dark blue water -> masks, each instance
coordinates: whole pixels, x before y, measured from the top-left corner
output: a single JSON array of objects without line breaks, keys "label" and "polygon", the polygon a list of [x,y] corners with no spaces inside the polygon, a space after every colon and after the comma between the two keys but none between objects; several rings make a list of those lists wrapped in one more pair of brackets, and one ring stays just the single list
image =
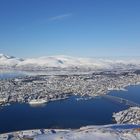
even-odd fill
[{"label": "dark blue water", "polygon": [[120,97],[134,102],[140,104],[140,85],[135,85],[137,86],[130,86],[126,88],[128,90],[126,91],[111,91],[109,94],[113,96]]},{"label": "dark blue water", "polygon": [[[113,112],[118,112],[120,111],[128,108],[128,106],[110,101],[103,98],[98,97],[94,99],[76,101],[77,96],[72,96],[68,99],[59,101],[49,102],[46,106],[34,107],[29,106],[31,105],[25,104],[12,104],[11,106],[7,106],[1,109],[0,110],[0,133],[15,131],[20,130],[34,129],[45,128],[78,128],[82,126],[91,125],[102,125],[115,123],[113,120],[112,116]],[[136,102],[140,103],[140,86],[133,86],[126,88],[129,90],[127,91],[113,91],[109,94],[116,96],[123,97],[132,101],[136,101]]]},{"label": "dark blue water", "polygon": [[14,71],[12,72],[8,73],[10,72],[0,73],[0,79],[9,79],[19,77],[25,76],[25,73],[21,72],[18,72]]},{"label": "dark blue water", "polygon": [[104,99],[100,98],[93,99],[87,100],[83,100],[77,101],[75,96],[74,98],[74,96],[62,101],[57,101],[49,103],[46,106],[42,107],[32,107],[27,104],[14,104],[10,106],[4,107],[4,108],[0,110],[0,133],[5,132],[28,129],[43,128],[78,128],[82,126],[91,125],[100,125],[114,123],[112,119],[112,114],[113,112],[117,112],[121,110],[128,108],[122,105],[115,104]]}]

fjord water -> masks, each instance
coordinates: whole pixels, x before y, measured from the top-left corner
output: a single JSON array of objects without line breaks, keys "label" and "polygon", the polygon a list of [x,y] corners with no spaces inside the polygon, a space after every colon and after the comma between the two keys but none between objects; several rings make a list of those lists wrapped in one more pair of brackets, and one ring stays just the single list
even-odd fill
[{"label": "fjord water", "polygon": [[13,71],[14,72],[10,72],[4,71],[6,72],[0,72],[0,79],[8,79],[15,78],[21,76],[19,77],[25,76],[25,73],[21,72]]},{"label": "fjord water", "polygon": [[113,96],[120,97],[134,102],[140,104],[140,85],[134,85],[132,86],[128,86],[126,89],[126,91],[111,91],[109,94]]},{"label": "fjord water", "polygon": [[112,119],[112,113],[115,112],[122,110],[120,109],[125,109],[126,107],[122,105],[118,105],[108,101],[101,98],[97,98],[88,100],[81,100],[77,101],[75,96],[73,96],[68,99],[61,101],[57,101],[51,102],[44,106],[33,107],[27,104],[13,104],[10,106],[5,107],[0,110],[0,132],[6,132],[20,130],[28,129],[45,128],[78,128],[82,126],[91,125],[100,125],[114,123]]},{"label": "fjord water", "polygon": [[[0,109],[0,133],[9,132],[14,131],[31,129],[48,128],[77,128],[88,125],[102,125],[115,123],[113,120],[112,116],[113,112],[118,112],[120,111],[128,108],[128,106],[104,99],[105,98],[97,97],[93,99],[83,100],[81,100],[77,101],[78,96],[71,96],[69,99],[57,101],[52,102],[48,103],[44,106],[33,107],[27,104],[22,104],[16,103],[5,107]],[[116,96],[122,97],[138,103],[140,103],[140,96],[139,92],[140,90],[140,86],[129,86],[131,87],[127,87],[128,91],[114,91],[110,92],[111,95]]]}]

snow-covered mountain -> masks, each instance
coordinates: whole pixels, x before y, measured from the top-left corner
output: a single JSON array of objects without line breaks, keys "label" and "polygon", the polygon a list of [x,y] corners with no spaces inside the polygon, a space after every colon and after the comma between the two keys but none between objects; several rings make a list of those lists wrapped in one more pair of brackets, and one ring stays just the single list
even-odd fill
[{"label": "snow-covered mountain", "polygon": [[140,68],[140,61],[138,58],[132,59],[120,59],[94,58],[81,58],[66,56],[61,55],[59,56],[53,56],[34,58],[29,58],[25,59],[17,58],[12,56],[8,56],[3,54],[0,54],[0,68],[7,68],[25,70],[44,70],[50,68],[69,69],[90,69],[94,70],[109,69],[114,69],[118,68],[123,69]]},{"label": "snow-covered mountain", "polygon": [[3,54],[0,54],[0,68],[7,68],[8,67],[13,68],[17,65],[22,62],[21,59],[16,58],[12,56],[8,56]]}]

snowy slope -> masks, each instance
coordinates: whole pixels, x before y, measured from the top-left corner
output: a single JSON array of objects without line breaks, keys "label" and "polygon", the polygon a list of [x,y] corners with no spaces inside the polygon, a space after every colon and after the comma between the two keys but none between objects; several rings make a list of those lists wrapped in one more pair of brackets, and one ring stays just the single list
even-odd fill
[{"label": "snowy slope", "polygon": [[39,70],[43,70],[49,68],[63,68],[67,69],[71,68],[76,68],[93,69],[93,70],[100,69],[104,69],[123,68],[127,68],[125,69],[132,68],[140,68],[140,60],[138,59],[115,59],[91,58],[79,58],[67,56],[62,56],[64,55],[58,56],[53,56],[34,58],[24,59],[20,59],[15,57],[7,56],[3,54],[0,54],[0,68],[13,68],[26,70],[30,69],[31,71],[32,69]]},{"label": "snowy slope", "polygon": [[[140,140],[140,134],[139,129],[127,129],[123,129],[124,126],[127,128],[127,125],[120,125],[120,126],[115,125],[111,125],[109,126],[89,126],[78,129],[78,130],[62,132],[57,132],[54,134],[50,134],[40,135],[35,137],[34,140],[48,140],[46,139],[53,140]],[[112,129],[113,126],[116,126],[116,129]]]},{"label": "snowy slope", "polygon": [[52,135],[45,135],[37,136],[37,137],[33,139],[36,140],[140,140],[140,135],[139,133],[135,134],[129,133],[123,133],[125,134],[121,133],[120,134],[113,132],[106,132],[102,131],[102,132],[97,130],[93,131],[86,130],[82,132],[72,132],[66,133],[62,132]]},{"label": "snowy slope", "polygon": [[0,135],[0,139],[5,140],[7,140],[9,136],[12,137],[13,140],[30,139],[35,140],[140,140],[140,129],[139,131],[140,126],[138,125],[109,125],[105,126],[91,126],[83,127],[79,129],[75,130],[68,130],[62,129],[64,130],[56,129],[51,130],[47,129],[41,129],[31,130],[21,131],[10,133],[2,134]]}]

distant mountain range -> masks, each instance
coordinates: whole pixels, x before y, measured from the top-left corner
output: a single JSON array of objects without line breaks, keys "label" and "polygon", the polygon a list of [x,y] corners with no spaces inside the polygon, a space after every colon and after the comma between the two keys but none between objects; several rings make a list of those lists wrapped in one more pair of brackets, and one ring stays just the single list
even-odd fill
[{"label": "distant mountain range", "polygon": [[56,69],[80,69],[93,70],[112,69],[139,69],[140,67],[140,59],[138,58],[126,58],[120,59],[102,58],[81,58],[66,56],[61,55],[59,56],[51,56],[35,58],[26,58],[28,59],[17,58],[13,56],[9,56],[2,54],[0,54],[0,69],[10,69],[29,70],[37,70]]}]

